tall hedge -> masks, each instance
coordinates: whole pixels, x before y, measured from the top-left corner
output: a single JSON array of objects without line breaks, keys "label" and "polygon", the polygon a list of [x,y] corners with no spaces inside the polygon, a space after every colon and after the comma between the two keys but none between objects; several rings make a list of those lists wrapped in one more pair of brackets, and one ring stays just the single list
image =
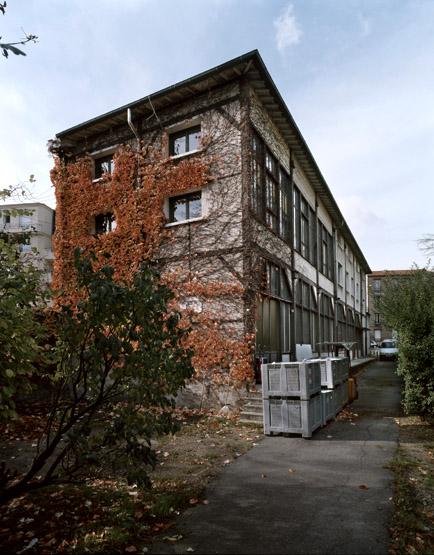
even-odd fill
[{"label": "tall hedge", "polygon": [[398,363],[398,374],[402,376],[404,384],[403,397],[403,405],[406,413],[434,416],[434,272],[428,269],[416,269],[406,277],[390,277],[386,279],[382,296],[379,302],[379,309],[386,323],[396,331],[398,335],[399,358]]}]

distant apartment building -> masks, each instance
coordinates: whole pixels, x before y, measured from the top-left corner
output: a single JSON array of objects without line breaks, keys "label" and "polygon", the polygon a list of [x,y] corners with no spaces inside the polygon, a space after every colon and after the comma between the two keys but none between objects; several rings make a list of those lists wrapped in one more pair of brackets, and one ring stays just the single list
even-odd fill
[{"label": "distant apartment building", "polygon": [[395,334],[394,330],[386,325],[379,305],[386,280],[392,278],[395,280],[404,279],[412,274],[413,270],[386,270],[382,271],[375,271],[368,275],[368,298],[370,318],[370,342],[378,343],[386,339],[390,339],[394,338]]},{"label": "distant apartment building", "polygon": [[[212,181],[199,189],[192,184],[181,191],[167,195],[159,210],[166,214],[166,230],[172,240],[158,258],[168,266],[186,268],[192,275],[217,277],[222,282],[242,286],[244,291],[241,299],[222,311],[233,334],[254,336],[256,361],[295,360],[299,346],[310,346],[312,353],[328,354],[346,342],[354,356],[364,356],[368,351],[369,332],[367,314],[366,276],[371,270],[299,130],[257,51],[253,51],[170,87],[57,134],[53,147],[61,168],[53,179],[59,200],[69,199],[68,209],[58,206],[55,274],[68,277],[67,261],[74,246],[91,243],[102,249],[104,244],[132,248],[130,235],[121,236],[131,215],[124,211],[122,194],[115,202],[110,195],[114,184],[120,182],[116,169],[116,151],[123,143],[135,148],[139,139],[168,159],[180,160],[201,155],[201,137],[211,137],[211,147],[216,161]],[[77,214],[83,222],[79,231],[72,226],[71,213]],[[207,300],[188,299],[190,303],[205,311]],[[79,191],[85,191],[88,199],[97,199],[92,206],[86,204]],[[91,171],[79,169],[89,162]]]},{"label": "distant apartment building", "polygon": [[[14,235],[20,252],[24,256],[28,257],[37,267],[43,271],[42,279],[47,283],[51,283],[52,270],[54,257],[52,247],[52,237],[54,229],[54,210],[46,205],[41,203],[26,203],[8,204],[0,205],[0,232]],[[20,214],[16,211],[26,212]]]}]

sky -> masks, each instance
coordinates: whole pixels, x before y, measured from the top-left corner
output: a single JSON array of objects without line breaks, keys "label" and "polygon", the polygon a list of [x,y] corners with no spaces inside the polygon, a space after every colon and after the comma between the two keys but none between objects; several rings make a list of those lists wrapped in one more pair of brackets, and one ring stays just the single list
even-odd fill
[{"label": "sky", "polygon": [[432,165],[434,161],[434,0],[181,0],[8,0],[6,15],[0,15],[0,35],[5,43],[22,37],[24,32],[39,35],[38,43],[24,46],[27,56],[0,57],[0,188],[25,181],[33,173],[37,182],[31,186],[33,199],[55,207],[53,188],[48,174],[53,164],[45,145],[56,133],[257,48],[304,137],[366,259],[373,270],[410,268],[414,263],[424,267],[428,259],[418,247],[417,240],[434,231],[434,187]]}]

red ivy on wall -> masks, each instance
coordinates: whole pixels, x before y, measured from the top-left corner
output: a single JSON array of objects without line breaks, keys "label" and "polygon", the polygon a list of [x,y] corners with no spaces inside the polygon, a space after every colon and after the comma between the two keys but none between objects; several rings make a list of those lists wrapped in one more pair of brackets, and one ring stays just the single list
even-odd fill
[{"label": "red ivy on wall", "polygon": [[[54,237],[55,258],[53,280],[53,287],[69,298],[76,296],[74,266],[73,261],[75,248],[80,247],[86,252],[95,252],[99,266],[107,263],[106,253],[110,253],[110,264],[115,270],[115,278],[125,282],[129,281],[142,262],[156,257],[163,240],[170,239],[173,231],[165,226],[164,199],[171,195],[203,187],[211,180],[210,161],[205,157],[193,156],[177,162],[150,154],[145,158],[142,153],[127,147],[121,147],[115,155],[114,171],[111,175],[105,174],[97,183],[92,180],[93,160],[89,157],[83,157],[74,162],[66,163],[57,157],[51,176],[56,192],[56,229]],[[223,316],[206,307],[203,312],[198,313],[190,309],[183,309],[183,325],[191,325],[193,329],[187,340],[187,346],[192,348],[194,353],[193,360],[197,379],[210,380],[216,383],[238,383],[252,380],[252,336],[239,337],[234,330],[225,328],[220,321]],[[212,306],[212,300],[228,297],[241,299],[245,289],[238,283],[224,283],[216,281],[199,281],[184,274],[167,271],[162,278],[174,291],[177,302],[190,295],[203,300],[205,306]],[[91,233],[95,215],[113,212],[118,227],[112,232],[96,236]]]}]

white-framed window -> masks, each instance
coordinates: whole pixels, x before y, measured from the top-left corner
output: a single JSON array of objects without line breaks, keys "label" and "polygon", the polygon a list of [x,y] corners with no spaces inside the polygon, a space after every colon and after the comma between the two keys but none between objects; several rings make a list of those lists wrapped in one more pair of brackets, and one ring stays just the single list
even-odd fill
[{"label": "white-framed window", "polygon": [[170,224],[185,222],[202,218],[203,214],[203,198],[202,191],[200,190],[171,197],[168,200],[168,218]]},{"label": "white-framed window", "polygon": [[181,129],[173,132],[169,132],[169,155],[172,157],[176,157],[181,156],[198,151],[200,148],[201,126],[200,124]]}]

